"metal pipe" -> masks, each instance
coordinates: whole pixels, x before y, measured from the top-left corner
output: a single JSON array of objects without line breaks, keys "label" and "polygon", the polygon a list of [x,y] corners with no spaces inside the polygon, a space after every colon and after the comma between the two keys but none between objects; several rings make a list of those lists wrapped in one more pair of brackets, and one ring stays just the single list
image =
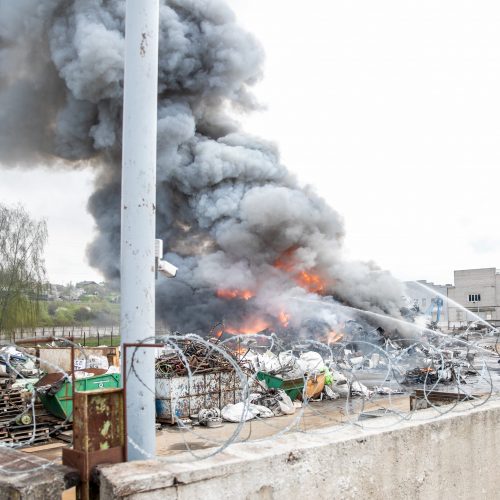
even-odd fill
[{"label": "metal pipe", "polygon": [[[127,366],[127,349],[130,347],[143,347],[143,346],[150,348],[161,348],[165,346],[162,344],[147,344],[147,347],[142,343],[122,343],[122,360],[123,366]],[[123,371],[122,381],[124,404],[124,433],[126,437],[128,436],[127,419],[127,375],[126,371]],[[128,448],[129,447],[125,446],[125,461],[129,461],[128,454]]]},{"label": "metal pipe", "polygon": [[[123,137],[121,221],[121,315],[120,322],[122,343],[134,343],[155,335],[155,232],[157,111],[159,0],[126,0],[125,71],[124,82]],[[136,446],[127,441],[129,460],[143,459],[155,453],[154,350],[144,348],[138,350],[134,358],[134,367],[127,381],[126,411],[128,436]],[[123,364],[121,372],[126,373],[128,367]]]}]

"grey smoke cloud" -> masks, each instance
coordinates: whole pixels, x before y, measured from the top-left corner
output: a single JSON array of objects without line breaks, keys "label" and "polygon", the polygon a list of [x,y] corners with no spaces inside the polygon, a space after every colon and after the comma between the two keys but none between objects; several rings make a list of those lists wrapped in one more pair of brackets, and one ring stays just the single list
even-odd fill
[{"label": "grey smoke cloud", "polygon": [[[275,144],[243,133],[236,118],[259,107],[251,92],[251,86],[262,77],[263,50],[253,36],[239,27],[231,10],[220,0],[162,0],[160,16],[160,65],[159,69],[157,231],[169,250],[167,258],[179,267],[178,279],[158,283],[158,315],[171,329],[207,331],[210,325],[222,319],[235,323],[255,314],[274,320],[283,309],[297,328],[311,316],[332,324],[346,314],[334,306],[339,303],[383,313],[398,314],[403,289],[395,279],[372,264],[345,261],[342,257],[343,223],[341,217],[309,188],[303,188],[281,163]],[[111,278],[118,278],[117,251],[119,247],[121,120],[123,87],[124,1],[80,0],[20,1],[0,0],[0,162],[5,166],[29,166],[37,161],[69,169],[91,164],[97,171],[96,189],[88,204],[99,231],[88,252],[90,262]],[[298,286],[296,274],[311,270],[323,277],[334,300]],[[254,298],[230,300],[217,296],[216,290],[221,288],[233,290],[251,289]],[[278,269],[275,264],[285,254],[293,255],[293,269]]]}]

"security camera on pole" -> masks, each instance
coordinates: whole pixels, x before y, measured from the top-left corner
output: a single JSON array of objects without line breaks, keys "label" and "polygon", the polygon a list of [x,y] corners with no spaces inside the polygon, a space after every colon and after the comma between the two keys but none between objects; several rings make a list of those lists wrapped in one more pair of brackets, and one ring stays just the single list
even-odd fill
[{"label": "security camera on pole", "polygon": [[[155,235],[156,175],[158,59],[159,0],[126,0],[125,64],[124,89],[121,224],[121,331],[122,343],[136,343],[155,336]],[[154,348],[139,348],[127,354],[127,366],[122,367],[123,374],[127,376],[126,398],[128,460],[147,458],[155,454]],[[134,370],[129,369],[132,362]]]}]

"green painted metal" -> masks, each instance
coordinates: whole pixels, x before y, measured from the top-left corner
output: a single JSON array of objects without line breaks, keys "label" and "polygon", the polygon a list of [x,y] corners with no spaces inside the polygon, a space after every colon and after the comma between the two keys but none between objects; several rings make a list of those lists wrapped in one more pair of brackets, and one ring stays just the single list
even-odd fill
[{"label": "green painted metal", "polygon": [[[39,393],[40,399],[47,411],[60,418],[72,421],[73,405],[73,389],[71,381],[65,380],[57,392],[53,395],[41,392]],[[106,374],[80,379],[75,381],[76,389],[77,392],[84,392],[105,389],[119,388],[121,384],[120,378],[120,374]]]},{"label": "green painted metal", "polygon": [[304,379],[302,378],[286,380],[269,374],[268,373],[259,371],[257,374],[257,379],[266,382],[268,388],[272,388],[281,389],[285,391],[289,397],[293,400],[297,399],[300,394],[302,393],[304,385]]}]

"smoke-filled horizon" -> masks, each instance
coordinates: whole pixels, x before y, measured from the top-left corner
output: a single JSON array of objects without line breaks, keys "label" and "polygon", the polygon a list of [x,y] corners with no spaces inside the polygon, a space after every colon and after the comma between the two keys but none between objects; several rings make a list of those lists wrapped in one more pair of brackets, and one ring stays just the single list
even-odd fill
[{"label": "smoke-filled horizon", "polygon": [[[331,307],[337,303],[398,316],[403,290],[399,282],[372,263],[348,262],[342,258],[343,221],[341,217],[308,187],[302,187],[280,162],[279,151],[272,142],[245,134],[237,120],[258,108],[250,87],[262,77],[263,49],[253,36],[239,27],[231,10],[220,0],[162,0],[160,18],[157,189],[157,236],[165,241],[166,258],[180,268],[176,279],[157,282],[157,314],[169,328],[182,331],[206,330],[220,319],[237,329],[258,317],[265,324],[286,323],[299,328],[313,318],[331,325],[346,317],[341,308]],[[0,1],[0,164],[13,168],[28,168],[37,162],[72,169],[91,163],[97,171],[97,182],[87,207],[97,223],[98,234],[88,251],[89,262],[112,280],[119,277],[121,137],[125,4],[124,0],[46,0],[41,4],[33,0]]]}]

